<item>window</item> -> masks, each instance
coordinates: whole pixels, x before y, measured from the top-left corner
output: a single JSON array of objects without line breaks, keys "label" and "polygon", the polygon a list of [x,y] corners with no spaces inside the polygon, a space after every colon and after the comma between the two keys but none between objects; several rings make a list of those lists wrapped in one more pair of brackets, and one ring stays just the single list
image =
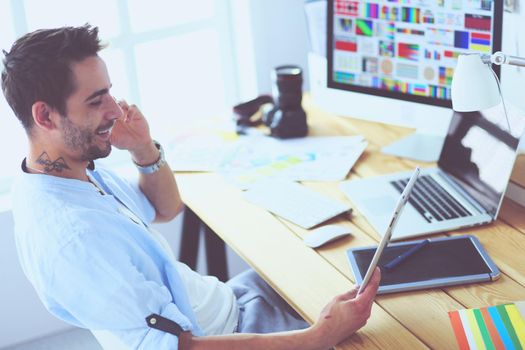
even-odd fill
[{"label": "window", "polygon": [[[113,85],[112,94],[118,98],[123,98],[138,105],[148,119],[153,136],[162,143],[169,142],[170,134],[186,121],[228,114],[229,107],[237,101],[237,96],[230,17],[229,1],[219,0],[201,0],[197,1],[175,0],[94,0],[83,2],[64,0],[1,0],[0,13],[4,14],[0,23],[0,48],[8,50],[15,39],[25,33],[36,29],[57,27],[67,25],[81,25],[88,22],[99,27],[101,38],[110,45],[99,54],[106,62]],[[26,139],[23,130],[2,96],[0,102],[0,146],[2,150],[10,149],[2,155],[3,163],[0,175],[0,195],[8,191],[12,180],[26,151]],[[114,163],[129,163],[129,157],[126,152],[113,152],[108,161]]]},{"label": "window", "polygon": [[[18,120],[12,116],[12,112],[9,106],[3,97],[0,100],[0,144],[2,151],[2,170],[0,173],[0,194],[8,192],[12,182],[12,175],[18,166],[20,159],[20,154],[26,153],[27,146],[25,140],[25,134]],[[14,24],[11,16],[2,16],[2,20],[0,20],[0,50],[9,50],[10,46],[16,37]],[[0,1],[0,13],[5,14],[9,14],[12,10],[10,1]],[[3,60],[3,54],[0,54],[0,69],[4,69],[1,61]]]}]

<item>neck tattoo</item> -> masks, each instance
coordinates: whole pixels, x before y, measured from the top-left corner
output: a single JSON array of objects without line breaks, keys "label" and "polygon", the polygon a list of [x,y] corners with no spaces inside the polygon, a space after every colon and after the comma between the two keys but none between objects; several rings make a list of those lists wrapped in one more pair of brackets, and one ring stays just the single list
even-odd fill
[{"label": "neck tattoo", "polygon": [[46,151],[41,153],[41,154],[35,162],[35,163],[40,165],[44,167],[43,171],[33,168],[29,168],[44,173],[49,173],[54,171],[60,173],[64,170],[72,170],[68,165],[63,157],[60,157],[53,161],[50,158]]}]

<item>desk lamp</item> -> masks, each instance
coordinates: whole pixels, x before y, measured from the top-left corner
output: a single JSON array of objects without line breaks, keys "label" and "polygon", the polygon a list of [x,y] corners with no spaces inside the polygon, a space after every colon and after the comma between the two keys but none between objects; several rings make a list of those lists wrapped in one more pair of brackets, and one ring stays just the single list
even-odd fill
[{"label": "desk lamp", "polygon": [[498,77],[491,68],[491,64],[501,65],[506,64],[525,67],[525,58],[507,55],[502,52],[497,52],[491,55],[469,54],[458,56],[458,63],[454,72],[451,88],[452,107],[454,111],[463,112],[470,112],[483,110],[497,105],[500,101],[502,102],[508,127],[510,132],[510,125],[504,100],[501,91],[501,86]]}]

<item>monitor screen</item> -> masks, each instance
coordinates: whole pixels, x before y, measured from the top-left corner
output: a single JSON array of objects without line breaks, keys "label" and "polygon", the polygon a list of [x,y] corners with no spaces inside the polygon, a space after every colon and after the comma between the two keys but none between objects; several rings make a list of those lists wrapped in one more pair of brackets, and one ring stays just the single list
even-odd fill
[{"label": "monitor screen", "polygon": [[[327,44],[328,71],[327,78],[328,87],[451,108],[450,89],[454,69],[459,54],[476,52],[489,54],[501,50],[501,41],[503,0],[380,0],[370,1],[328,0],[328,21]],[[499,75],[498,67],[494,67]]]}]

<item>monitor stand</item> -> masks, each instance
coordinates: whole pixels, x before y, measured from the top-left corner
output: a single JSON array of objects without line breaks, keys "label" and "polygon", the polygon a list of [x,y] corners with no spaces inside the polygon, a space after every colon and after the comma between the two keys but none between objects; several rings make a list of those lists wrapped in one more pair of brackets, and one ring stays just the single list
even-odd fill
[{"label": "monitor stand", "polygon": [[440,154],[452,115],[451,109],[442,107],[432,106],[416,103],[406,103],[406,101],[392,99],[329,88],[327,88],[327,61],[325,57],[309,52],[308,57],[308,62],[310,78],[310,88],[314,103],[322,109],[338,115],[347,116],[405,127],[416,128],[416,132],[401,140],[383,148],[382,152],[387,154],[419,161],[436,162]]},{"label": "monitor stand", "polygon": [[436,162],[439,158],[444,142],[445,136],[418,130],[413,134],[382,148],[382,153],[424,162]]}]

